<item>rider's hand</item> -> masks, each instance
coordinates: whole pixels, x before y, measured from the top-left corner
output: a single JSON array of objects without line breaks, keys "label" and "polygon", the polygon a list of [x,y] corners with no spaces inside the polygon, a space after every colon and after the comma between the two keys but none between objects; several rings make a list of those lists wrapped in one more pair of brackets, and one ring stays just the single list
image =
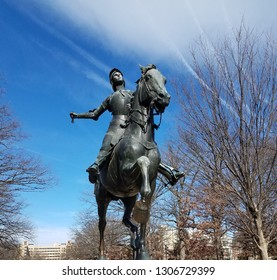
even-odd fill
[{"label": "rider's hand", "polygon": [[70,115],[71,119],[73,119],[77,118],[77,114],[75,112],[71,112]]}]

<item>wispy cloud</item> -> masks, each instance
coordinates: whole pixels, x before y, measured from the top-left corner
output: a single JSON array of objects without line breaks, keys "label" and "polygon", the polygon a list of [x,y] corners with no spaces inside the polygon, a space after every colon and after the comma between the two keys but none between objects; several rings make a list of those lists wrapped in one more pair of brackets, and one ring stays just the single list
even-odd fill
[{"label": "wispy cloud", "polygon": [[[38,25],[45,30],[54,37],[63,43],[81,57],[92,66],[98,70],[102,71],[102,72],[106,73],[110,70],[110,66],[109,66],[105,64],[90,53],[89,53],[67,37],[63,34],[58,31],[57,29],[53,28],[51,24],[44,21],[35,14],[32,9],[29,9],[29,6],[24,3],[18,3],[18,5],[15,5],[16,8],[25,14],[30,18]],[[48,51],[51,51],[48,46],[43,46],[43,43],[37,41],[37,45],[38,44],[46,49],[48,48]],[[25,2],[30,3],[34,3],[38,1],[34,0],[28,0]],[[48,5],[52,5],[51,1],[49,1]],[[61,52],[59,56],[62,56]],[[13,0],[9,1],[12,2]],[[54,53],[54,51],[51,52]],[[83,71],[86,72],[88,71]]]},{"label": "wispy cloud", "polygon": [[69,39],[65,36],[58,32],[54,29],[50,27],[50,26],[39,20],[36,17],[32,16],[33,20],[35,21],[52,35],[65,44],[73,50],[88,62],[95,67],[100,70],[104,72],[106,72],[111,68],[102,62],[80,47],[75,43]]},{"label": "wispy cloud", "polygon": [[[37,0],[25,0],[24,4],[20,3],[16,6],[31,17],[35,22],[72,50],[92,66],[92,70],[69,59],[71,66],[78,68],[88,78],[99,84],[99,83],[108,87],[107,81],[102,79],[103,73],[107,74],[111,67],[105,64],[83,48],[65,36],[59,27],[77,31],[88,39],[120,57],[129,56],[135,56],[139,63],[162,61],[170,66],[174,67],[181,55],[188,58],[188,51],[193,41],[201,35],[209,44],[209,39],[219,33],[227,34],[234,28],[241,23],[242,18],[253,27],[268,28],[277,28],[274,11],[277,10],[277,0],[246,0],[242,1],[236,0],[215,0],[209,3],[205,0],[177,0],[169,1],[149,0],[119,1],[107,0],[98,1],[82,0],[78,1],[54,0],[43,1]],[[46,17],[37,15],[48,15]]]},{"label": "wispy cloud", "polygon": [[[79,60],[77,60],[65,53],[53,47],[51,47],[37,40],[33,40],[33,44],[34,43],[42,49],[58,59],[61,60],[69,65],[77,71],[83,73],[86,77],[99,85],[100,85],[110,90],[110,85],[108,81],[101,76],[104,76],[99,74],[92,68],[87,67],[87,65],[83,63]],[[106,72],[108,68],[105,65],[105,70]]]},{"label": "wispy cloud", "polygon": [[[105,49],[107,48],[122,55],[133,53],[141,57],[145,56],[150,57],[167,59],[171,58],[172,54],[171,50],[167,48],[167,40],[172,40],[175,46],[182,51],[186,50],[191,41],[200,34],[209,37],[218,32],[230,32],[230,25],[235,26],[240,23],[242,16],[253,26],[265,28],[274,25],[275,13],[277,9],[277,2],[273,0],[257,1],[259,0],[225,0],[208,1],[202,0],[177,0],[173,1],[143,0],[127,1],[121,0],[115,1],[109,0],[95,1],[83,0],[79,1],[53,0],[46,1],[30,0],[28,2],[35,3],[47,13],[51,13],[53,17],[67,25],[79,30],[89,37],[101,43]],[[73,43],[59,34],[55,34],[55,30],[49,30],[67,44],[89,60],[100,68],[104,66]],[[260,22],[261,15],[263,15],[263,20]]]}]

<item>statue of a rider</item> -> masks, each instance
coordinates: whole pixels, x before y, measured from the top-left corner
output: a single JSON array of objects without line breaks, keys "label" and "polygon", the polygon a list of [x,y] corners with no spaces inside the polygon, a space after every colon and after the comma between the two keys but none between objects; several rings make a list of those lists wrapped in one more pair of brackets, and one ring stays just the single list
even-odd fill
[{"label": "statue of a rider", "polygon": [[[91,183],[96,183],[98,172],[108,159],[114,147],[120,139],[124,132],[129,114],[131,100],[133,95],[132,91],[125,89],[125,83],[122,72],[119,69],[115,68],[109,72],[109,79],[114,91],[111,95],[106,98],[99,107],[88,112],[77,114],[72,112],[70,115],[72,121],[76,118],[80,118],[97,120],[107,109],[113,116],[108,129],[104,138],[98,155],[94,163],[85,170],[89,173],[89,179]],[[161,162],[158,171],[166,177],[171,185],[176,184],[178,180],[184,177],[184,173],[177,170]]]}]

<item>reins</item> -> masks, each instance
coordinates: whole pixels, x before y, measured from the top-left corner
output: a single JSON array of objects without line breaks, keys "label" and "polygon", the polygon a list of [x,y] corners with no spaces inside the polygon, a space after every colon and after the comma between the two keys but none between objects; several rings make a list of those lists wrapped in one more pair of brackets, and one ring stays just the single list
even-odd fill
[{"label": "reins", "polygon": [[[148,125],[150,118],[151,120],[151,109],[155,109],[153,105],[154,103],[153,99],[150,105],[150,109],[146,115],[142,110],[136,109],[130,111],[130,119],[139,125],[144,133],[148,132],[147,131],[147,123]],[[162,113],[159,113],[155,110],[157,112],[152,115],[160,115],[160,119],[158,124],[153,123],[153,125],[156,130],[160,127],[162,119]],[[147,94],[150,95],[151,95],[151,91],[143,75],[142,80],[145,86]],[[144,117],[146,117],[146,119],[145,121],[138,118],[131,113],[136,112],[138,113]],[[141,104],[141,100],[142,88],[141,86],[138,93],[139,95],[139,101]]]}]

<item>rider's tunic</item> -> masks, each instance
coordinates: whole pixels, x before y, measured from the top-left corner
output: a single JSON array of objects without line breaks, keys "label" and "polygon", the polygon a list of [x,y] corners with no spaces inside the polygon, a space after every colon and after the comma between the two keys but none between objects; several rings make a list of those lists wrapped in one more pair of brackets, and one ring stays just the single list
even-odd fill
[{"label": "rider's tunic", "polygon": [[107,110],[111,112],[113,116],[105,136],[102,143],[99,153],[96,159],[96,163],[100,166],[104,163],[107,157],[111,152],[114,146],[119,140],[124,133],[126,121],[128,117],[129,111],[128,104],[130,104],[133,93],[129,90],[120,90],[115,92],[105,99],[101,106],[101,113],[96,117],[99,117],[103,112]]}]

